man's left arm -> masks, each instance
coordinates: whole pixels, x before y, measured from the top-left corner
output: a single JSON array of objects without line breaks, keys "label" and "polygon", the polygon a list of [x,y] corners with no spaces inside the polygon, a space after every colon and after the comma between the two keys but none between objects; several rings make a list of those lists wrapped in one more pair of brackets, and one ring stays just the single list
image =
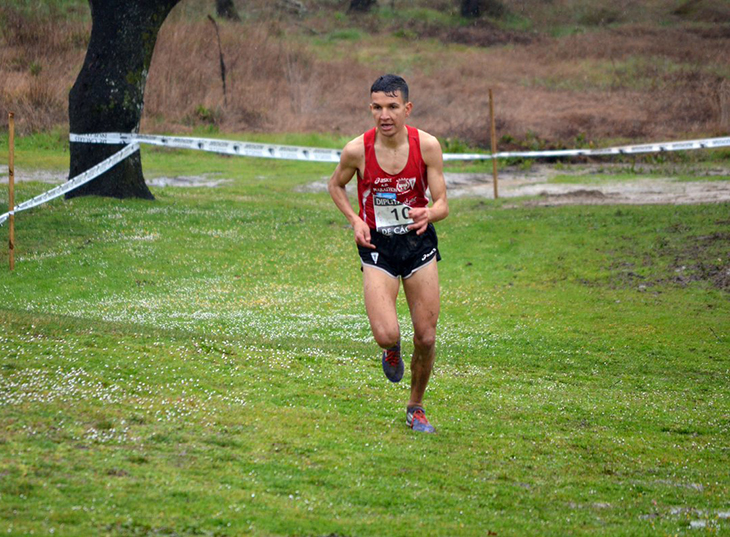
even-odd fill
[{"label": "man's left arm", "polygon": [[432,202],[431,207],[412,208],[409,213],[414,222],[409,226],[409,230],[416,230],[418,235],[423,234],[426,230],[428,224],[445,219],[449,213],[445,181],[443,173],[443,157],[440,144],[436,138],[420,130],[422,156],[427,167],[427,180]]}]

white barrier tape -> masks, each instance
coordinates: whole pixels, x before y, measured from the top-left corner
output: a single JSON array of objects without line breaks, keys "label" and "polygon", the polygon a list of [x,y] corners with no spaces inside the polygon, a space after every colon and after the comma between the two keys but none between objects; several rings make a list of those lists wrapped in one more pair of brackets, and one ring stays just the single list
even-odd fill
[{"label": "white barrier tape", "polygon": [[223,154],[265,158],[319,162],[339,162],[341,153],[339,150],[281,145],[275,145],[201,138],[174,137],[119,133],[96,133],[94,134],[70,134],[70,141],[78,143],[97,143],[114,144],[143,143],[160,146],[185,149],[200,150]]},{"label": "white barrier tape", "polygon": [[136,142],[124,148],[91,168],[71,179],[63,184],[56,187],[20,204],[15,206],[14,209],[4,214],[0,215],[0,226],[8,219],[10,215],[32,208],[59,197],[87,183],[97,177],[134,153],[139,150],[139,146]]},{"label": "white barrier tape", "polygon": [[[0,226],[6,221],[10,215],[36,206],[61,196],[94,179],[139,149],[139,143],[175,148],[199,150],[224,154],[264,158],[337,163],[340,159],[341,151],[329,149],[253,143],[201,138],[156,136],[131,133],[95,133],[78,135],[71,133],[68,138],[75,143],[101,143],[127,146],[100,163],[65,183],[15,207],[16,209],[0,215]],[[517,152],[502,152],[494,154],[463,154],[445,153],[443,157],[445,161],[467,160],[490,160],[494,158],[529,158],[575,156],[597,156],[662,152],[701,149],[707,149],[730,146],[730,137],[722,137],[685,141],[623,146],[600,149],[584,149]]]},{"label": "white barrier tape", "polygon": [[[199,150],[232,155],[279,159],[339,163],[341,152],[339,150],[253,143],[201,138],[156,136],[130,133],[93,133],[79,135],[70,133],[70,141],[78,143],[95,143],[118,144],[140,143],[177,148]],[[713,148],[730,146],[730,137],[623,146],[601,149],[576,149],[518,152],[502,152],[494,154],[467,154],[445,153],[443,157],[445,161],[468,160],[490,160],[494,158],[529,158],[575,156],[598,156],[649,153]]]},{"label": "white barrier tape", "polygon": [[494,155],[472,154],[444,154],[444,160],[488,160],[494,158],[532,158],[547,157],[625,155],[630,154],[649,153],[701,149],[707,149],[730,146],[730,137],[714,138],[685,141],[623,146],[599,149],[548,150],[544,151],[518,152],[501,152]]}]

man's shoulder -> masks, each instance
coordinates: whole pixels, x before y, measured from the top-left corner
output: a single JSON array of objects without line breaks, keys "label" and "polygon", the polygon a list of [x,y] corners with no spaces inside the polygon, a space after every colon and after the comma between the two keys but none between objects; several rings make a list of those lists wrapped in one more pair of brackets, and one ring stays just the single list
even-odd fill
[{"label": "man's shoulder", "polygon": [[419,137],[420,141],[422,147],[432,148],[436,147],[440,149],[440,144],[437,138],[429,133],[418,128]]},{"label": "man's shoulder", "polygon": [[440,143],[436,137],[420,129],[418,130],[421,149],[424,158],[429,159],[428,157],[441,158],[442,154],[442,151]]},{"label": "man's shoulder", "polygon": [[360,135],[349,142],[343,148],[340,162],[349,163],[356,167],[360,161],[364,158],[364,135]]},{"label": "man's shoulder", "polygon": [[346,151],[350,152],[351,151],[355,151],[364,149],[364,134],[361,135],[349,141],[345,146],[342,152]]}]

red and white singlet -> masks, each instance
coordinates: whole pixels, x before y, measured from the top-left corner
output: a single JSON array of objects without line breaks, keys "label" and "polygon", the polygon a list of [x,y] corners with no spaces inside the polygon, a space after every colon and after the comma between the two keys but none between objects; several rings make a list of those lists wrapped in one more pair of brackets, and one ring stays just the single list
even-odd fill
[{"label": "red and white singlet", "polygon": [[396,174],[385,173],[379,165],[376,157],[375,146],[376,128],[371,129],[364,134],[364,147],[365,159],[363,175],[358,170],[358,195],[360,210],[360,216],[369,227],[387,235],[408,233],[407,226],[413,222],[408,213],[411,207],[425,207],[429,203],[425,193],[428,187],[427,181],[426,166],[422,158],[418,129],[406,125],[408,135],[409,151],[407,163],[401,171]]}]

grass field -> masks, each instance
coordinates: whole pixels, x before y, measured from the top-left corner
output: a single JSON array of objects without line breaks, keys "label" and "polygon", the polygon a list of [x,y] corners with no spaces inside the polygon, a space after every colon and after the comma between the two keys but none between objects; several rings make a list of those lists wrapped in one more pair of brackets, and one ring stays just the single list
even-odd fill
[{"label": "grass field", "polygon": [[[84,198],[55,202],[17,216],[16,271],[9,273],[5,247],[0,256],[0,535],[202,535],[309,536],[664,535],[730,532],[730,309],[728,279],[730,207],[726,204],[687,206],[613,206],[506,209],[498,200],[452,199],[450,217],[440,224],[442,299],[437,365],[425,402],[438,435],[416,435],[403,424],[409,377],[397,386],[385,381],[362,307],[360,273],[351,234],[326,194],[297,192],[294,188],[331,174],[330,165],[233,158],[142,148],[147,177],[209,173],[231,181],[218,188],[159,188],[154,202]],[[19,140],[20,149],[46,167],[62,169],[67,157],[51,139]],[[40,183],[20,183],[16,199],[22,201],[49,188]],[[402,296],[399,305],[406,349],[412,332]],[[7,193],[0,194],[0,213],[7,207]],[[7,242],[7,225],[0,228],[0,241]]]}]

